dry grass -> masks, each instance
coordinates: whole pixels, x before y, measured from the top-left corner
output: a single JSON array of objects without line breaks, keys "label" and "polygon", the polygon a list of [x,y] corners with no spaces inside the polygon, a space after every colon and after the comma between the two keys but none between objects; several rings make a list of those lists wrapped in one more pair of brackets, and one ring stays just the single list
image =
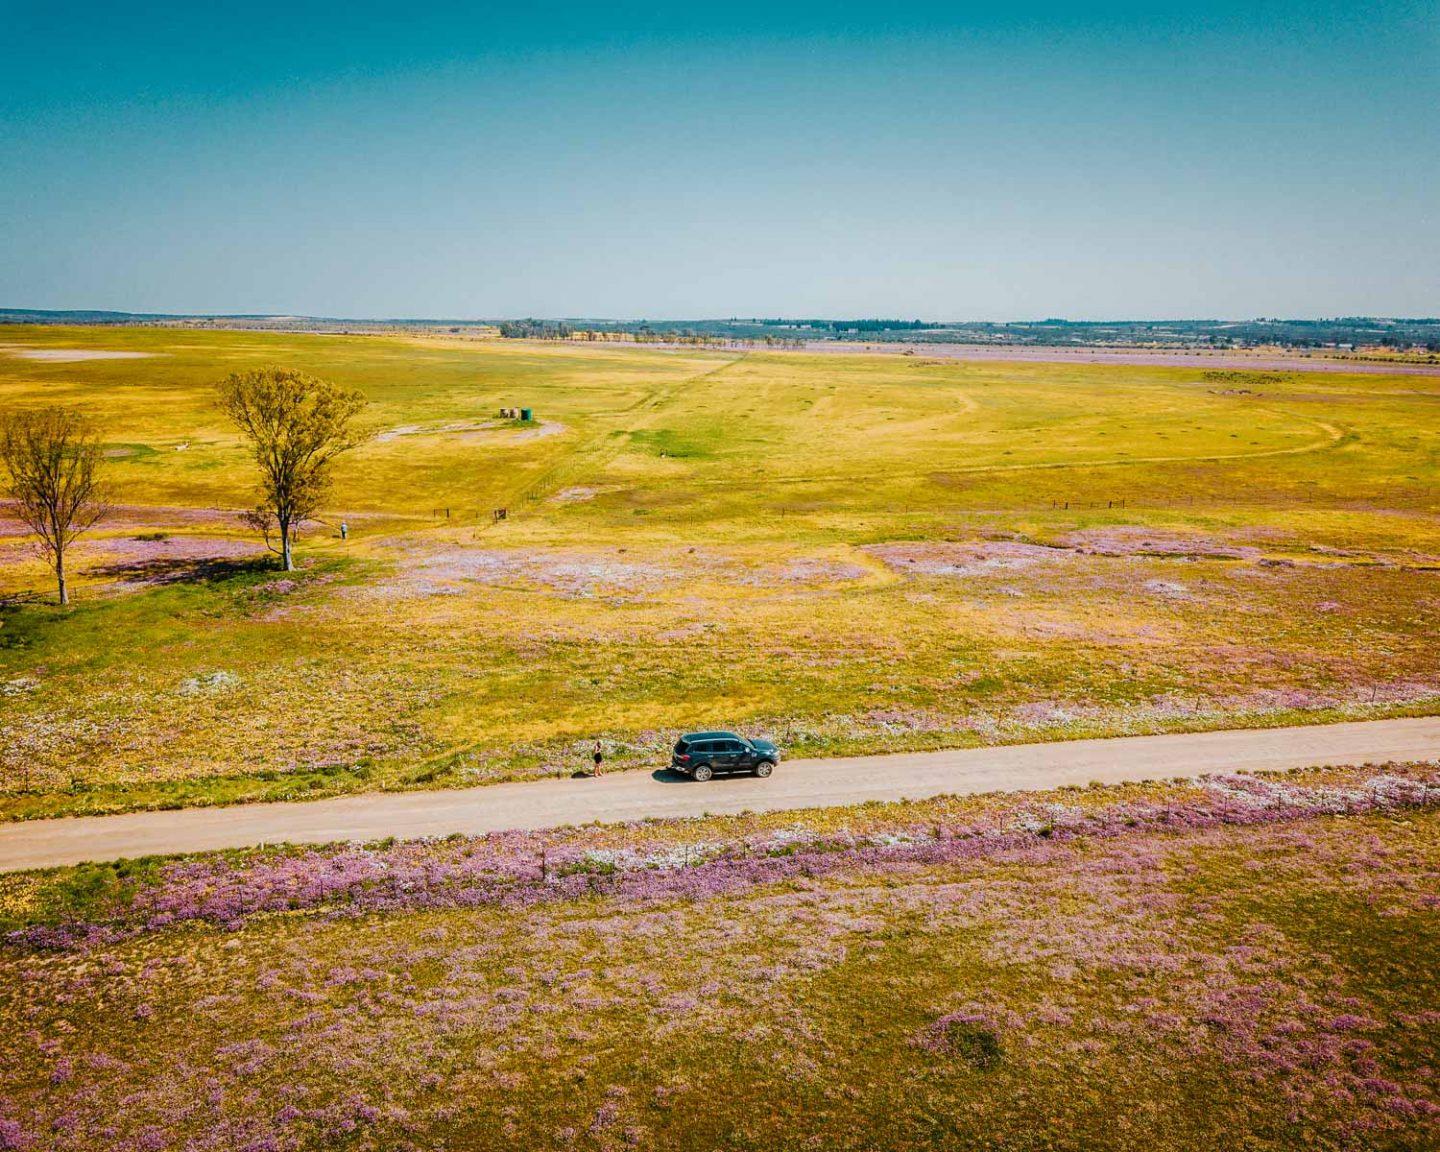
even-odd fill
[{"label": "dry grass", "polygon": [[[681,727],[734,726],[778,736],[794,751],[820,754],[1434,711],[1440,695],[1432,643],[1440,613],[1433,381],[1392,376],[1266,374],[1247,390],[1192,369],[689,352],[212,332],[23,329],[6,338],[27,345],[157,352],[148,360],[0,361],[0,403],[81,402],[113,429],[113,469],[125,515],[78,552],[80,605],[66,617],[33,601],[0,610],[0,811],[12,817],[519,778],[573,771],[588,740],[604,737],[619,764],[652,762]],[[287,363],[366,390],[381,437],[343,462],[334,506],[301,545],[307,569],[292,580],[270,573],[228,512],[248,500],[245,454],[209,404],[212,382],[238,366]],[[0,523],[0,597],[43,594],[44,573]],[[498,420],[499,407],[534,406],[548,436]],[[488,510],[504,504],[513,518],[492,526]]]}]

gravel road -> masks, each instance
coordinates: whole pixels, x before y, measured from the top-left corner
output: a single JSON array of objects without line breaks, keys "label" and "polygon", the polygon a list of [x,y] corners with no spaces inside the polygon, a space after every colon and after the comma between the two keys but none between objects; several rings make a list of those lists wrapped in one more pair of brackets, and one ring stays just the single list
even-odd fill
[{"label": "gravel road", "polygon": [[734,778],[699,784],[664,770],[616,773],[602,777],[496,785],[459,790],[380,793],[321,800],[0,824],[0,872],[163,853],[191,852],[288,841],[299,843],[420,837],[573,824],[840,805],[998,790],[1033,790],[1094,781],[1113,783],[1224,772],[1440,759],[1440,716],[1314,726],[1086,740],[934,752],[786,761],[770,779]]}]

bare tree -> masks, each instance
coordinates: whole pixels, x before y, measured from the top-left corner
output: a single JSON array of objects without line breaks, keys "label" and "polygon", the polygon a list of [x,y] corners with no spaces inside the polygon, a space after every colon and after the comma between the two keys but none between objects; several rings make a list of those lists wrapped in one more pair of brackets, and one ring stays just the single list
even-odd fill
[{"label": "bare tree", "polygon": [[102,448],[95,425],[81,413],[63,407],[15,412],[0,418],[0,458],[9,477],[7,488],[13,512],[34,534],[57,579],[60,605],[69,605],[65,561],[68,548],[79,535],[99,522],[110,510],[102,491],[99,474],[103,458]]},{"label": "bare tree", "polygon": [[[268,545],[280,555],[284,571],[294,571],[293,539],[301,523],[315,513],[330,486],[329,466],[337,456],[363,442],[367,435],[351,425],[367,402],[362,394],[290,369],[270,367],[232,375],[219,384],[219,405],[251,442],[260,472],[259,505],[241,518],[262,532]],[[280,540],[278,549],[271,544],[272,533]]]}]

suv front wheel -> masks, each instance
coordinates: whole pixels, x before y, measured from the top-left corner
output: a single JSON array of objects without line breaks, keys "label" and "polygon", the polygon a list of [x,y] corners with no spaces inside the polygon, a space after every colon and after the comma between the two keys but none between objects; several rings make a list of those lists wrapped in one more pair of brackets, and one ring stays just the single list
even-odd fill
[{"label": "suv front wheel", "polygon": [[763,778],[769,777],[772,773],[775,765],[770,761],[762,761],[756,766],[754,774],[758,777]]},{"label": "suv front wheel", "polygon": [[713,771],[710,765],[706,764],[700,764],[692,772],[693,779],[699,782],[707,782],[713,777]]}]

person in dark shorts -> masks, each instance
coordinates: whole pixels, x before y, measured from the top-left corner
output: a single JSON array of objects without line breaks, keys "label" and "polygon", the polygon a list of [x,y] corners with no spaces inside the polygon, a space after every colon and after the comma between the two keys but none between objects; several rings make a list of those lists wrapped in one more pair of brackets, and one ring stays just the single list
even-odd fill
[{"label": "person in dark shorts", "polygon": [[594,766],[593,775],[599,778],[602,774],[602,768],[603,756],[601,744],[598,739],[594,744],[592,756]]}]

